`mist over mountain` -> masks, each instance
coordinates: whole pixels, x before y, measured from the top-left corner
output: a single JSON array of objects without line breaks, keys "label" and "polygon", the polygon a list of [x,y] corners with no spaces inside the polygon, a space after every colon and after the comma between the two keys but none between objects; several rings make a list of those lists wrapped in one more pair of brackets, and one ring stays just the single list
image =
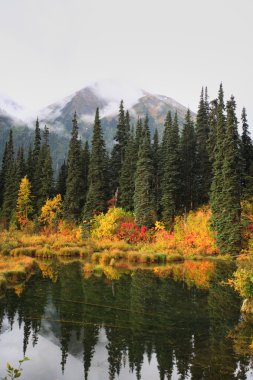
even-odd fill
[{"label": "mist over mountain", "polygon": [[96,108],[99,107],[105,141],[109,150],[112,148],[116,129],[119,104],[122,98],[124,102],[124,108],[129,111],[131,119],[131,124],[135,126],[137,119],[148,115],[151,136],[156,126],[161,137],[164,126],[164,122],[167,112],[171,111],[173,117],[176,111],[178,115],[179,125],[183,124],[185,115],[187,108],[171,98],[163,95],[152,94],[144,90],[135,88],[129,85],[124,86],[109,82],[99,82],[88,86],[46,107],[33,116],[23,108],[9,98],[0,97],[0,159],[1,159],[10,128],[13,129],[14,142],[16,146],[21,145],[27,150],[30,144],[33,140],[33,134],[36,117],[38,116],[41,128],[46,124],[50,130],[50,141],[55,169],[59,166],[67,154],[68,143],[72,127],[72,120],[74,112],[77,112],[80,136],[83,141],[91,141],[93,124]]}]

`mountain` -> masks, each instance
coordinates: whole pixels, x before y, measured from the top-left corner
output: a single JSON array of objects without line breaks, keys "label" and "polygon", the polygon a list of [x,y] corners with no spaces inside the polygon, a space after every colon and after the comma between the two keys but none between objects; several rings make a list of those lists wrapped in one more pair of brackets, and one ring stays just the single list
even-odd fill
[{"label": "mountain", "polygon": [[[92,134],[92,129],[96,108],[99,107],[103,130],[106,143],[109,150],[112,149],[117,122],[117,118],[120,100],[123,99],[125,110],[129,110],[132,125],[134,126],[138,118],[148,115],[151,135],[156,126],[161,137],[164,126],[164,122],[167,112],[171,111],[173,117],[176,111],[178,115],[179,125],[183,125],[185,113],[187,109],[173,99],[162,95],[152,94],[144,90],[134,88],[129,85],[120,85],[108,82],[99,82],[84,88],[65,98],[58,102],[54,103],[38,112],[41,128],[43,128],[45,123],[50,129],[50,141],[55,170],[57,170],[62,162],[66,157],[68,144],[72,127],[72,118],[75,111],[77,112],[80,135],[83,141],[87,140],[91,142]],[[34,126],[37,115],[34,115],[32,123],[30,118],[26,117],[26,113],[24,109],[9,98],[4,98],[0,96],[0,160],[2,157],[6,141],[11,127],[13,129],[14,143],[17,146],[22,144],[26,150],[33,141]],[[27,121],[21,121],[22,116]]]},{"label": "mountain", "polygon": [[177,111],[180,126],[184,123],[184,118],[187,108],[175,101],[174,99],[161,95],[152,94],[146,91],[137,89],[127,88],[125,92],[120,87],[112,86],[112,90],[110,93],[110,86],[99,83],[84,88],[69,96],[61,101],[48,106],[39,113],[39,118],[50,126],[50,130],[69,136],[72,126],[72,116],[76,110],[79,121],[79,128],[82,139],[91,141],[92,127],[96,108],[99,107],[105,139],[109,150],[112,147],[117,123],[117,118],[120,100],[123,99],[125,108],[130,114],[132,124],[135,125],[138,117],[144,117],[148,114],[151,134],[157,126],[160,135],[162,134],[165,118],[168,111],[171,111],[173,116]]}]

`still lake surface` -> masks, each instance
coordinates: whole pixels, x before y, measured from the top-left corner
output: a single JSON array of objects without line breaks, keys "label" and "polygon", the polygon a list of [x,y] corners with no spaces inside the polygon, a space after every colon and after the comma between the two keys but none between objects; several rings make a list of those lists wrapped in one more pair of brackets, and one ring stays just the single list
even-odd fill
[{"label": "still lake surface", "polygon": [[53,262],[41,261],[36,272],[28,279],[25,285],[9,289],[0,300],[0,378],[4,373],[4,368],[7,361],[15,365],[25,354],[31,360],[24,363],[22,379],[29,380],[98,380],[129,379],[158,380],[173,379],[214,380],[253,379],[252,352],[250,348],[253,337],[253,322],[240,316],[240,306],[242,301],[225,282],[234,270],[233,265],[224,263],[216,263],[212,275],[204,282],[198,277],[205,274],[202,269],[196,274],[197,280],[191,273],[190,280],[184,269],[183,276],[171,278],[163,274],[159,276],[152,268],[116,269],[108,268],[92,274],[84,272],[84,263],[80,261]]}]

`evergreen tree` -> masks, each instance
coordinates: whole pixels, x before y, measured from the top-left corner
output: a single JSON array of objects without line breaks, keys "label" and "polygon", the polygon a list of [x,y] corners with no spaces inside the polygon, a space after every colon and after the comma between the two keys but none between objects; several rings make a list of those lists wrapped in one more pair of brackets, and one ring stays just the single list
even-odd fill
[{"label": "evergreen tree", "polygon": [[104,142],[100,119],[99,114],[99,109],[97,108],[95,117],[93,133],[91,152],[89,169],[88,180],[88,184],[89,186],[84,209],[84,218],[89,219],[95,214],[106,211],[107,205],[107,169],[105,144]]},{"label": "evergreen tree", "polygon": [[222,228],[219,228],[217,236],[217,243],[222,253],[238,254],[241,248],[241,225],[240,186],[240,182],[241,176],[239,171],[240,165],[240,154],[239,137],[237,128],[236,105],[233,95],[227,103],[227,109],[226,132],[224,142],[224,160],[222,170],[223,179],[222,184],[222,195],[223,199],[222,204],[222,212],[220,216],[219,225]]},{"label": "evergreen tree", "polygon": [[128,130],[129,126],[126,126],[126,120],[124,108],[123,101],[121,101],[119,111],[117,127],[115,139],[115,143],[112,150],[111,159],[111,166],[113,170],[111,178],[111,185],[113,194],[119,186],[120,173],[124,159],[127,142],[128,134]]},{"label": "evergreen tree", "polygon": [[8,148],[8,144],[6,141],[5,146],[5,148],[2,160],[2,163],[0,177],[0,210],[1,208],[3,203],[4,195],[5,180],[7,168],[7,164]]},{"label": "evergreen tree", "polygon": [[87,141],[86,142],[84,146],[82,157],[83,168],[82,170],[84,181],[84,187],[85,199],[87,194],[88,188],[88,178],[90,159],[90,154],[89,145]]},{"label": "evergreen tree", "polygon": [[209,134],[209,111],[207,93],[207,89],[204,99],[204,92],[202,87],[199,105],[196,121],[196,161],[197,165],[196,167],[197,171],[196,176],[197,174],[197,203],[200,205],[207,203],[209,198],[209,193],[211,182],[211,164],[209,158],[207,147],[207,142]]},{"label": "evergreen tree", "polygon": [[196,205],[196,137],[195,133],[194,124],[192,120],[190,111],[188,108],[185,118],[185,122],[183,126],[182,134],[180,140],[180,144],[179,148],[180,154],[180,188],[181,186],[180,202],[182,209],[186,212],[193,209]]},{"label": "evergreen tree", "polygon": [[134,207],[134,202],[133,200],[135,184],[134,177],[135,179],[136,164],[138,155],[137,152],[135,140],[132,132],[129,137],[127,144],[124,161],[122,167],[120,179],[120,186],[119,203],[121,207],[128,211],[133,211]]},{"label": "evergreen tree", "polygon": [[27,157],[26,166],[26,170],[27,176],[30,182],[32,182],[34,169],[33,162],[33,152],[32,145],[29,145],[28,155]]},{"label": "evergreen tree", "polygon": [[224,102],[224,96],[222,84],[221,83],[219,90],[217,108],[217,114],[216,137],[212,168],[213,175],[211,187],[210,197],[211,211],[212,209],[211,225],[214,230],[220,235],[222,231],[222,226],[220,223],[220,217],[223,211],[224,206],[223,203],[223,196],[222,192],[223,188],[223,176],[222,171],[224,156],[224,148],[225,126],[226,122],[224,112],[225,107]]},{"label": "evergreen tree", "polygon": [[153,178],[154,180],[153,187],[155,202],[155,207],[157,215],[160,215],[161,211],[161,151],[159,143],[159,137],[157,128],[156,127],[154,134],[152,148],[152,154],[153,166],[154,174]]},{"label": "evergreen tree", "polygon": [[63,206],[65,218],[71,221],[77,221],[80,219],[83,205],[84,203],[84,186],[82,168],[82,161],[81,146],[80,141],[78,138],[78,129],[77,116],[75,112],[72,122],[73,124],[70,143],[69,146],[67,166],[68,166],[67,171],[68,171],[66,185],[66,192]]},{"label": "evergreen tree", "polygon": [[156,219],[155,206],[154,202],[153,187],[153,171],[152,152],[150,142],[149,133],[146,127],[146,131],[141,144],[139,152],[135,177],[134,205],[134,208],[136,221],[139,226],[143,225],[147,227],[151,227],[154,223]]},{"label": "evergreen tree", "polygon": [[243,197],[246,198],[253,195],[253,147],[248,124],[247,119],[246,109],[243,108],[241,117],[242,123],[241,149],[242,165],[242,181],[243,193]]},{"label": "evergreen tree", "polygon": [[211,165],[211,171],[214,162],[215,156],[216,137],[217,133],[217,129],[218,111],[218,99],[214,99],[214,100],[210,102],[209,121],[209,130],[207,142],[207,149],[209,161]]},{"label": "evergreen tree", "polygon": [[36,182],[38,186],[36,197],[36,201],[35,210],[39,213],[42,206],[45,202],[47,198],[50,198],[53,194],[53,176],[52,161],[49,143],[49,129],[45,126],[43,133],[43,143],[41,147],[39,155],[37,168],[36,173]]},{"label": "evergreen tree", "polygon": [[130,133],[131,129],[130,122],[130,117],[128,109],[125,114],[125,126],[127,137]]},{"label": "evergreen tree", "polygon": [[135,140],[137,152],[138,153],[142,140],[142,119],[140,118],[138,118],[136,126],[135,136]]},{"label": "evergreen tree", "polygon": [[161,201],[162,207],[162,217],[164,221],[169,228],[173,227],[174,219],[177,211],[178,203],[179,181],[179,131],[177,118],[177,114],[175,114],[174,122],[172,125],[171,114],[168,112],[165,123],[165,127],[163,139],[163,165],[162,188],[162,197]]},{"label": "evergreen tree", "polygon": [[[41,185],[41,179],[40,181],[41,173],[40,153],[41,151],[41,134],[39,122],[37,117],[35,129],[34,143],[33,152],[33,168],[31,181],[32,185],[32,191],[35,197],[36,201],[39,196]],[[34,204],[35,208],[35,211],[38,211],[38,206]]]},{"label": "evergreen tree", "polygon": [[4,184],[2,214],[6,222],[9,223],[12,217],[15,210],[16,205],[17,193],[18,188],[16,178],[16,168],[14,160],[14,152],[13,143],[12,130],[10,130],[9,139],[7,145],[6,155],[5,160],[5,165]]},{"label": "evergreen tree", "polygon": [[20,183],[21,179],[26,175],[26,164],[24,156],[24,150],[22,145],[21,147],[19,147],[16,160],[16,175],[18,183]]},{"label": "evergreen tree", "polygon": [[68,171],[67,170],[67,165],[65,161],[64,159],[64,161],[60,168],[57,180],[56,189],[56,193],[61,195],[62,199],[64,199],[66,192],[66,187],[67,175]]}]

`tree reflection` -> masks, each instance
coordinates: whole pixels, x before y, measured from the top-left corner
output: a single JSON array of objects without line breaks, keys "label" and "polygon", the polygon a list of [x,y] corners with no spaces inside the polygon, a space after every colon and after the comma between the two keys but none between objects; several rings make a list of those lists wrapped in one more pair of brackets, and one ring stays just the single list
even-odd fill
[{"label": "tree reflection", "polygon": [[238,379],[244,380],[251,363],[251,356],[253,333],[252,321],[244,319],[240,321],[239,308],[240,301],[231,288],[224,284],[224,280],[234,269],[232,265],[226,263],[197,265],[188,263],[174,268],[161,267],[160,271],[149,268],[136,270],[130,273],[117,272],[115,268],[84,277],[83,264],[78,261],[61,265],[52,262],[52,269],[49,263],[40,264],[40,272],[33,276],[19,296],[12,289],[8,290],[5,297],[0,300],[0,328],[4,318],[8,319],[11,327],[16,320],[24,330],[23,348],[24,354],[30,341],[34,345],[38,344],[40,334],[45,334],[42,321],[46,320],[54,337],[59,343],[61,351],[61,366],[63,373],[70,353],[83,358],[84,379],[87,380],[101,332],[105,332],[108,367],[108,379],[113,380],[119,376],[122,368],[127,364],[138,380],[142,378],[142,369],[145,355],[150,362],[152,357],[156,357],[160,380],[171,379],[173,371],[177,369],[179,379],[187,379],[190,375],[192,380]]}]

